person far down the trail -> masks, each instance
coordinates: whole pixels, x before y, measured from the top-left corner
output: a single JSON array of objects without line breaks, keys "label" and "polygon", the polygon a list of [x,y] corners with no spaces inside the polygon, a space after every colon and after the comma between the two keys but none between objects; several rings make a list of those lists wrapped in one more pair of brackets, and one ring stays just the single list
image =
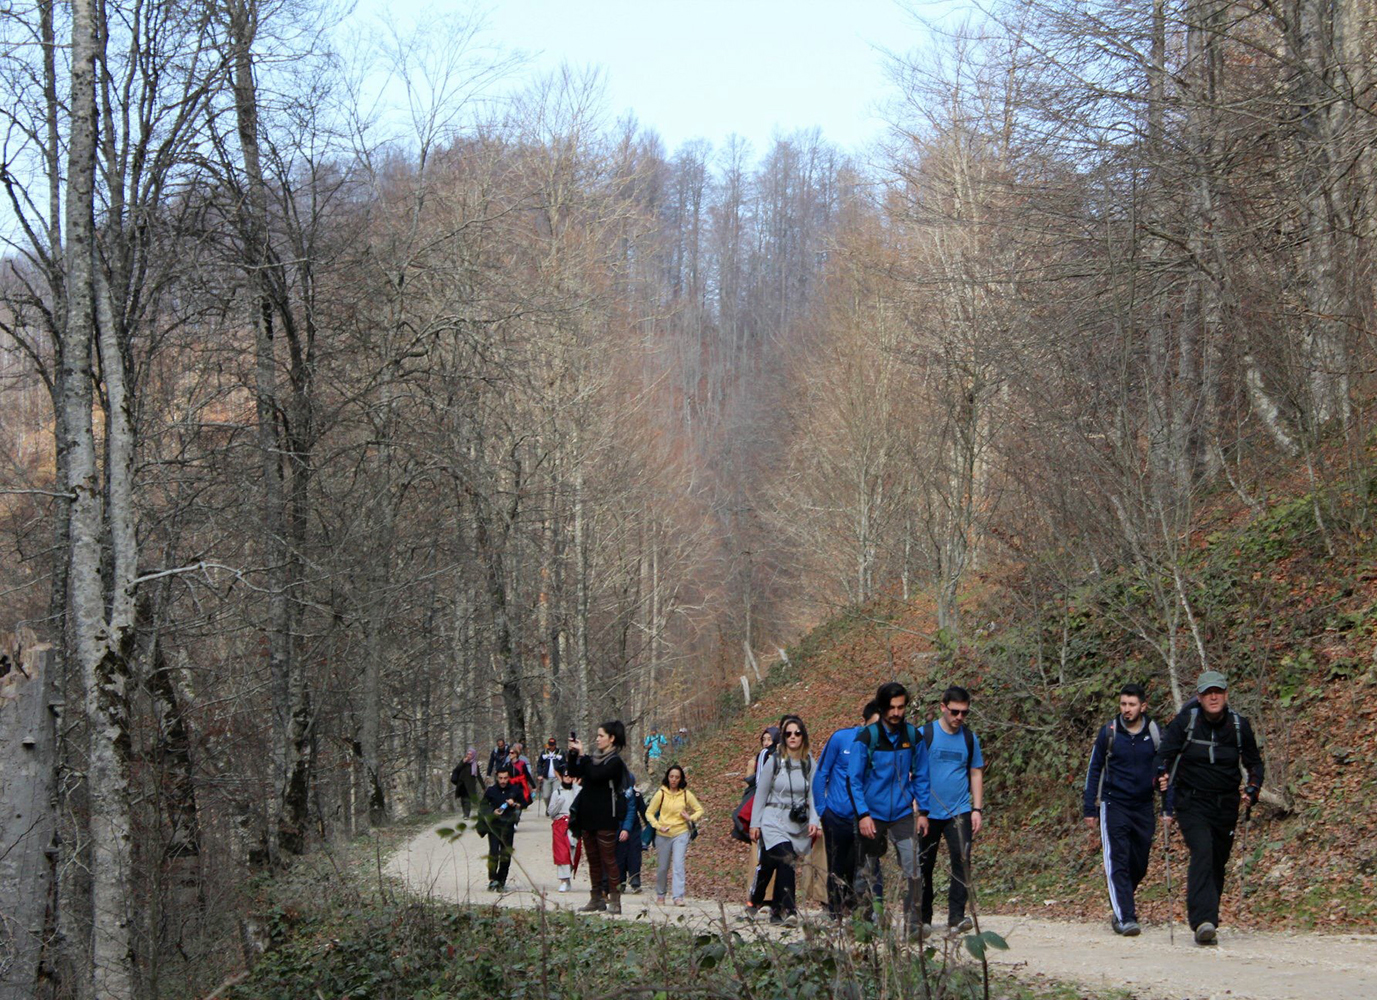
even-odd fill
[{"label": "person far down the trail", "polygon": [[873,697],[861,710],[861,725],[840,729],[833,733],[825,744],[813,782],[815,800],[822,810],[821,819],[828,870],[827,893],[829,915],[841,919],[854,910],[859,900],[857,887],[858,849],[855,813],[849,783],[849,764],[857,737],[863,728],[879,721],[880,713]]},{"label": "person far down the trail", "polygon": [[1240,805],[1252,810],[1264,782],[1264,765],[1249,720],[1228,707],[1227,680],[1219,671],[1207,670],[1198,677],[1196,697],[1182,707],[1164,733],[1155,761],[1159,789],[1164,790],[1163,823],[1177,823],[1190,852],[1187,880],[1187,914],[1197,944],[1215,944],[1227,864],[1232,849]]},{"label": "person far down the trail", "polygon": [[880,863],[891,841],[894,845],[907,883],[904,907],[908,936],[918,938],[927,931],[919,917],[920,837],[928,831],[927,803],[929,779],[927,749],[914,726],[904,721],[910,697],[906,688],[895,680],[880,686],[873,701],[880,720],[858,729],[848,758],[848,782],[852,808],[859,821],[862,884],[872,897],[882,891],[878,885]]},{"label": "person far down the trail", "polygon": [[517,820],[526,801],[513,783],[510,769],[505,764],[499,766],[496,772],[495,784],[486,789],[479,810],[479,831],[488,838],[489,846],[488,863],[489,891],[504,892],[514,850],[514,836]]},{"label": "person far down the trail", "polygon": [[1113,914],[1111,924],[1115,933],[1132,937],[1140,933],[1135,904],[1135,891],[1147,873],[1156,825],[1153,796],[1155,781],[1155,757],[1162,738],[1157,723],[1146,715],[1146,693],[1140,684],[1126,684],[1119,693],[1119,715],[1101,727],[1093,745],[1084,787],[1083,810],[1085,824],[1093,832],[1098,826],[1109,898]]}]

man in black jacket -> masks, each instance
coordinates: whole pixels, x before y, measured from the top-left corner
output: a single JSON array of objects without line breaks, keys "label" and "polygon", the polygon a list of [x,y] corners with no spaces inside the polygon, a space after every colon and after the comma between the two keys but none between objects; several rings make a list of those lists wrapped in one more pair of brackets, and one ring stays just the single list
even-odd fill
[{"label": "man in black jacket", "polygon": [[1156,824],[1154,809],[1155,755],[1162,736],[1157,724],[1145,714],[1146,691],[1138,684],[1126,684],[1119,693],[1119,716],[1102,726],[1092,749],[1084,790],[1083,813],[1088,829],[1099,830],[1115,933],[1135,937],[1141,930],[1136,918],[1135,893],[1148,868]]},{"label": "man in black jacket", "polygon": [[490,891],[504,892],[514,849],[514,832],[525,800],[511,782],[511,773],[507,765],[500,765],[496,772],[496,783],[487,789],[480,803],[479,829],[489,840],[488,870]]},{"label": "man in black jacket", "polygon": [[497,768],[507,763],[509,752],[505,739],[499,737],[496,741],[496,746],[490,753],[485,776],[492,778]]},{"label": "man in black jacket", "polygon": [[[1186,704],[1165,731],[1156,759],[1159,788],[1166,793],[1163,809],[1164,824],[1178,823],[1190,852],[1187,899],[1188,921],[1199,944],[1214,944],[1219,920],[1219,905],[1241,803],[1250,809],[1257,801],[1264,777],[1263,762],[1249,721],[1227,707],[1227,680],[1219,671],[1202,672],[1197,683],[1198,698]],[[1239,789],[1241,773],[1246,786],[1241,795]]]}]

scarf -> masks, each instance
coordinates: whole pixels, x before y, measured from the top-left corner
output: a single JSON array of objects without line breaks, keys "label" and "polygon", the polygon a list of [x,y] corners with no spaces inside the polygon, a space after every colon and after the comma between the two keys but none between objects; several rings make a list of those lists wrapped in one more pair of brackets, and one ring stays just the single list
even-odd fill
[{"label": "scarf", "polygon": [[609,760],[613,757],[619,757],[619,750],[614,746],[606,751],[600,751],[595,748],[586,754],[595,765],[601,765]]},{"label": "scarf", "polygon": [[476,747],[469,747],[463,762],[470,765],[470,774],[475,777],[479,776],[480,772],[480,766],[476,754]]}]

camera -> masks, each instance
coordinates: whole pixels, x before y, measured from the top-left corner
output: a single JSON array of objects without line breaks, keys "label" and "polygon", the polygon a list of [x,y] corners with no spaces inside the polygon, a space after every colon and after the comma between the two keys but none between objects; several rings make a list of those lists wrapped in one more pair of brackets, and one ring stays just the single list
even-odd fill
[{"label": "camera", "polygon": [[795,824],[802,825],[807,824],[809,817],[807,806],[804,804],[796,804],[791,807],[788,815],[791,822]]}]

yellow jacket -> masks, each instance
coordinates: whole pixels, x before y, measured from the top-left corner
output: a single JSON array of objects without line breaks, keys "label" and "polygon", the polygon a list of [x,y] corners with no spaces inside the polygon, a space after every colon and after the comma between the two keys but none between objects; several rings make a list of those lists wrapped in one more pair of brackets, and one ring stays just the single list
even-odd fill
[{"label": "yellow jacket", "polygon": [[672,791],[662,785],[652,798],[647,807],[647,818],[658,833],[672,838],[688,831],[688,823],[681,814],[687,810],[691,819],[695,822],[702,818],[703,812],[702,806],[690,790],[684,789]]}]

